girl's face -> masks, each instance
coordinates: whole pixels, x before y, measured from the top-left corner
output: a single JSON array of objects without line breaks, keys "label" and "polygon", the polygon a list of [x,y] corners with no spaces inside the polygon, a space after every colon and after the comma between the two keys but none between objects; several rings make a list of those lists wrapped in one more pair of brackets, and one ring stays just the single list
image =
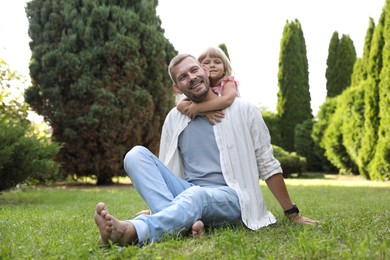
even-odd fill
[{"label": "girl's face", "polygon": [[208,72],[209,72],[211,81],[215,81],[220,79],[224,76],[225,72],[225,69],[223,64],[222,59],[218,58],[212,58],[208,56],[203,60],[202,59],[201,63]]}]

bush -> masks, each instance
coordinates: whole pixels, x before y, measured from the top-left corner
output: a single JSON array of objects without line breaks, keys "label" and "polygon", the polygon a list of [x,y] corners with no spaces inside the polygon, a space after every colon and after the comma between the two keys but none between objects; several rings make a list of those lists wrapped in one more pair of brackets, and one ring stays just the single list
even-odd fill
[{"label": "bush", "polygon": [[53,161],[60,148],[59,144],[54,143],[44,143],[34,137],[29,137],[25,136],[25,130],[22,126],[6,124],[3,120],[0,120],[0,191],[8,189],[13,187],[29,178],[36,178],[41,181],[45,181],[55,179],[59,170],[59,164]]},{"label": "bush", "polygon": [[321,160],[315,153],[315,149],[319,149],[319,147],[317,148],[315,143],[311,135],[313,127],[313,119],[308,119],[301,123],[296,125],[294,135],[295,133],[294,144],[295,148],[298,155],[305,157],[307,161],[307,170],[312,171],[323,171]]},{"label": "bush", "polygon": [[284,178],[285,177],[290,177],[292,173],[297,173],[299,177],[301,173],[305,171],[307,166],[306,160],[307,159],[301,156],[300,156],[294,152],[288,152],[277,146],[273,146],[275,159],[278,159],[281,164],[283,171]]},{"label": "bush", "polygon": [[280,124],[280,119],[276,113],[270,111],[264,110],[260,113],[262,113],[262,116],[269,130],[271,138],[271,141],[273,145],[281,146],[282,142],[281,132],[280,129],[281,129]]}]

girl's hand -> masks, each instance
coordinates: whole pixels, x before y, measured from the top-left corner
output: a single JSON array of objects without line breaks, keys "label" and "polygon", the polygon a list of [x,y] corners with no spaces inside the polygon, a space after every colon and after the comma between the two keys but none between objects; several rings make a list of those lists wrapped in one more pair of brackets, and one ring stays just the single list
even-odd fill
[{"label": "girl's hand", "polygon": [[204,113],[208,119],[211,124],[214,125],[217,123],[221,122],[224,117],[224,113],[221,111],[209,111],[211,112],[206,112]]},{"label": "girl's hand", "polygon": [[198,109],[198,105],[197,104],[192,102],[191,104],[184,109],[184,113],[192,119],[196,117],[200,112]]}]

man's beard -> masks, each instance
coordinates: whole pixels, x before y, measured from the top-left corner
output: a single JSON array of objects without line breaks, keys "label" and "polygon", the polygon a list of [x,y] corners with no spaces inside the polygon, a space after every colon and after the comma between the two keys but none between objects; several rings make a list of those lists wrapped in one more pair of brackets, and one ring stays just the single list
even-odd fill
[{"label": "man's beard", "polygon": [[195,94],[189,91],[188,92],[186,95],[191,101],[198,103],[202,102],[207,95],[210,88],[210,83],[208,78],[205,78],[203,84],[207,87],[205,87],[204,91],[203,91],[199,93],[195,93]]},{"label": "man's beard", "polygon": [[203,91],[199,93],[194,93],[190,92],[185,95],[192,101],[198,103],[202,102],[207,95],[207,94],[209,90],[209,88],[205,88],[204,91]]}]

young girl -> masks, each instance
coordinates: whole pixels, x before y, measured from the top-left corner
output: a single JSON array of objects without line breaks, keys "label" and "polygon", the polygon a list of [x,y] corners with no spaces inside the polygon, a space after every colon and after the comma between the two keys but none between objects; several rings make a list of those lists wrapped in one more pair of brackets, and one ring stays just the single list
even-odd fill
[{"label": "young girl", "polygon": [[206,102],[198,103],[191,102],[188,98],[184,98],[178,102],[177,107],[178,110],[192,118],[200,114],[207,116],[208,120],[213,124],[221,121],[225,114],[221,110],[231,105],[236,97],[239,96],[238,87],[238,83],[232,75],[233,73],[230,61],[225,54],[220,48],[210,47],[201,54],[198,59],[201,64],[209,71],[210,84],[213,90],[219,97],[218,99],[214,99]]}]

